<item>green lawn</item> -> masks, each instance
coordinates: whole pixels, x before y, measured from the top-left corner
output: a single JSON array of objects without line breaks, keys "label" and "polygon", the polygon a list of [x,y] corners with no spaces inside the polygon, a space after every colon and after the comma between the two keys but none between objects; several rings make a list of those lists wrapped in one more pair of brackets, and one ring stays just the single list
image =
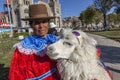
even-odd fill
[{"label": "green lawn", "polygon": [[13,51],[14,51],[13,44],[14,44],[19,41],[17,40],[19,39],[13,38],[2,38],[4,39],[0,39],[0,80],[7,80],[8,73],[11,59]]},{"label": "green lawn", "polygon": [[8,36],[7,32],[3,34],[0,34],[0,80],[7,80],[8,72],[9,72],[9,68],[11,60],[12,55],[14,51],[13,45],[18,42],[19,42],[18,36],[20,35],[24,35],[24,37],[28,36],[28,33],[27,32],[19,33],[14,33],[14,37],[16,38],[8,38],[9,34]]},{"label": "green lawn", "polygon": [[13,50],[11,50],[11,51],[3,55],[0,55],[0,80],[4,80],[2,79],[7,80],[8,73],[9,69],[10,61],[11,61],[12,53]]},{"label": "green lawn", "polygon": [[94,32],[89,32],[89,33],[98,35],[106,37],[112,39],[119,41],[120,41],[120,30],[114,30],[112,31],[106,31]]}]

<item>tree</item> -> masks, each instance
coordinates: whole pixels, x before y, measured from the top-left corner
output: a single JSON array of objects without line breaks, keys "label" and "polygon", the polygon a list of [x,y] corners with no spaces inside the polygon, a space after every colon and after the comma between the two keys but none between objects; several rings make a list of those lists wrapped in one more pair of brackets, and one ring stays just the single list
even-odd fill
[{"label": "tree", "polygon": [[102,13],[98,10],[96,9],[94,20],[94,21],[96,25],[100,22],[101,22],[102,18]]},{"label": "tree", "polygon": [[120,12],[120,0],[113,0],[113,6],[115,7],[115,11],[118,15]]},{"label": "tree", "polygon": [[113,0],[113,6],[114,6],[118,8],[120,7],[120,0]]},{"label": "tree", "polygon": [[85,11],[82,11],[80,14],[79,19],[81,20],[82,26],[84,26],[85,20]]},{"label": "tree", "polygon": [[115,14],[108,14],[107,17],[107,21],[112,25],[113,22],[114,24],[117,23],[117,15]]},{"label": "tree", "polygon": [[103,13],[103,18],[104,22],[103,26],[105,30],[107,28],[106,17],[107,13],[112,7],[112,0],[94,0],[94,4],[97,9]]},{"label": "tree", "polygon": [[88,8],[80,13],[80,15],[79,19],[81,20],[83,26],[85,22],[86,26],[88,24],[92,24],[94,20],[94,19],[96,12],[95,14],[96,10],[95,12],[95,8],[92,4],[91,6],[88,6]]},{"label": "tree", "polygon": [[85,20],[86,18],[85,22],[88,24],[91,24],[92,23],[95,16],[95,11],[96,13],[94,6],[92,5],[93,6],[88,6],[88,7],[85,12]]}]

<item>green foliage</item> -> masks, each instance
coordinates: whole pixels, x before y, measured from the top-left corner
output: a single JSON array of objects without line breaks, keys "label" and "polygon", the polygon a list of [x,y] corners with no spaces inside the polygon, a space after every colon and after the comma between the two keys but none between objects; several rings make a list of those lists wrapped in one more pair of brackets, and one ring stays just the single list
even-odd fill
[{"label": "green foliage", "polygon": [[101,22],[102,18],[103,20],[102,16],[102,13],[98,10],[96,8],[94,19],[93,23],[94,21],[96,25],[100,22]]},{"label": "green foliage", "polygon": [[85,11],[82,11],[80,14],[79,20],[80,19],[82,23],[84,23],[85,17]]},{"label": "green foliage", "polygon": [[9,33],[7,32],[2,32],[4,33],[0,33],[0,37],[3,38],[9,38]]},{"label": "green foliage", "polygon": [[96,8],[97,9],[103,13],[104,26],[103,26],[104,28],[105,30],[107,26],[106,17],[107,12],[110,11],[111,7],[112,9],[112,0],[94,0],[94,4]]},{"label": "green foliage", "polygon": [[89,6],[88,7],[85,11],[81,12],[79,19],[80,19],[82,23],[91,24],[94,20],[94,16],[95,18],[96,11],[93,5]]},{"label": "green foliage", "polygon": [[15,38],[19,36],[19,35],[23,35],[25,37],[29,35],[29,33],[27,32],[23,32],[21,33],[15,33],[14,36]]},{"label": "green foliage", "polygon": [[113,29],[117,27],[115,25],[111,25],[111,26]]},{"label": "green foliage", "polygon": [[90,24],[91,22],[92,24],[95,14],[95,10],[93,6],[89,6],[85,12],[85,15],[86,23]]},{"label": "green foliage", "polygon": [[[117,15],[117,20],[120,21],[120,12],[118,12]],[[120,11],[120,8],[119,9]]]},{"label": "green foliage", "polygon": [[109,23],[113,23],[111,22],[116,23],[117,21],[117,15],[115,14],[108,14],[107,17],[109,19],[107,19]]}]

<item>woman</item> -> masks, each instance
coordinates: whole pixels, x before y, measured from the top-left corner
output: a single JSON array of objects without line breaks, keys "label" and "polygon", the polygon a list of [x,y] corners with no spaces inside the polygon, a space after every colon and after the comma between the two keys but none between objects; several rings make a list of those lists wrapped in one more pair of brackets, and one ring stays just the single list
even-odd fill
[{"label": "woman", "polygon": [[34,4],[29,6],[29,18],[27,19],[21,19],[23,20],[27,20],[31,23],[30,24],[33,29],[33,35],[31,35],[27,37],[20,42],[16,44],[16,49],[13,55],[10,67],[9,78],[9,80],[57,80],[59,79],[56,68],[56,61],[51,60],[46,54],[46,49],[48,45],[54,43],[56,40],[57,42],[57,37],[53,35],[49,34],[47,34],[48,30],[48,27],[50,19],[56,18],[55,17],[50,15],[50,10],[47,4],[43,2],[39,1],[38,4]]}]

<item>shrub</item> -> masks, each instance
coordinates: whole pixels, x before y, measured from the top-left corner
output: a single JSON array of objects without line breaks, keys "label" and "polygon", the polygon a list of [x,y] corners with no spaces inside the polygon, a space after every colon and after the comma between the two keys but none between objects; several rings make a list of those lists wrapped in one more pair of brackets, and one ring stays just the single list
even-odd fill
[{"label": "shrub", "polygon": [[29,35],[29,33],[27,32],[23,32],[21,33],[15,33],[14,36],[15,38],[19,36],[19,35],[23,35],[25,37]]}]

